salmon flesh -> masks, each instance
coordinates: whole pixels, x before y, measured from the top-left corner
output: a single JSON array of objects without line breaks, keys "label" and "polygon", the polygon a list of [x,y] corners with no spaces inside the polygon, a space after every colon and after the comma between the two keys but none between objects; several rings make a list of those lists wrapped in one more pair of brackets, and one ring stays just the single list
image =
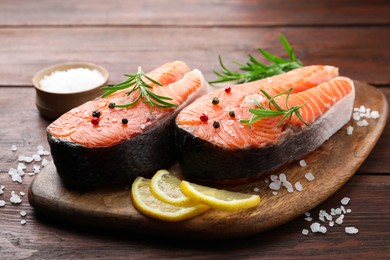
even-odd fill
[{"label": "salmon flesh", "polygon": [[[169,103],[177,104],[175,108],[163,109],[151,107],[142,101],[129,108],[109,108],[110,101],[119,104],[127,104],[134,100],[138,95],[137,91],[127,95],[128,89],[120,91],[104,98],[97,98],[71,110],[64,114],[47,127],[47,134],[55,166],[60,177],[65,185],[71,188],[88,188],[122,182],[130,183],[137,176],[148,176],[160,169],[167,167],[177,159],[174,144],[174,119],[180,110],[194,100],[207,92],[207,83],[199,70],[192,70],[183,62],[177,61],[165,64],[149,73],[148,76],[160,82],[162,86],[154,85],[152,92],[158,95],[172,98]],[[92,113],[96,110],[100,112],[99,124],[95,125],[91,123]],[[122,123],[123,118],[128,120],[127,124]]]},{"label": "salmon flesh", "polygon": [[[353,80],[338,75],[338,68],[330,66],[307,66],[279,75],[257,81],[230,87],[229,91],[219,88],[199,98],[181,111],[176,118],[176,141],[180,163],[183,169],[183,174],[190,179],[208,182],[225,183],[237,183],[260,177],[296,160],[300,159],[320,146],[349,121],[352,113],[355,94]],[[251,118],[250,108],[257,109],[256,101],[268,109],[268,98],[259,90],[263,90],[271,96],[277,95],[292,88],[287,105],[286,94],[278,96],[274,101],[283,109],[295,106],[304,105],[298,110],[302,116],[303,122],[294,114],[291,119],[287,119],[281,123],[281,116],[263,118],[251,125],[245,124],[240,120],[246,120]],[[212,102],[215,97],[219,100],[218,104]]]}]

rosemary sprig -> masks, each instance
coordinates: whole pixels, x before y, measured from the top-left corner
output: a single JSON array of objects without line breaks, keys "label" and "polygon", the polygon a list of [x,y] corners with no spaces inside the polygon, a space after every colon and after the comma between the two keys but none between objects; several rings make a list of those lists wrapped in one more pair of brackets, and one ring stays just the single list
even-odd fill
[{"label": "rosemary sprig", "polygon": [[[247,124],[251,127],[253,123],[258,121],[264,118],[279,116],[283,116],[276,127],[280,127],[281,125],[286,119],[291,120],[294,113],[305,125],[310,126],[303,119],[299,111],[299,110],[305,103],[297,106],[289,107],[288,102],[292,89],[291,88],[278,94],[272,97],[264,90],[260,90],[263,95],[268,99],[268,109],[263,106],[255,99],[253,100],[259,109],[252,109],[248,110],[253,114],[249,120],[240,120],[241,123]],[[276,98],[287,93],[285,103],[286,101],[286,106],[287,110],[280,107],[275,101]],[[275,108],[273,109],[271,108],[271,104]]]},{"label": "rosemary sprig", "polygon": [[140,66],[136,74],[124,74],[128,78],[122,82],[113,86],[104,87],[101,89],[107,91],[101,97],[106,97],[122,89],[131,88],[131,90],[125,94],[129,95],[138,90],[139,92],[137,98],[133,101],[127,104],[115,104],[115,107],[121,108],[125,108],[130,107],[134,105],[142,99],[142,102],[149,103],[151,110],[153,106],[159,108],[172,108],[178,105],[167,102],[167,100],[172,100],[172,98],[158,95],[152,92],[151,90],[153,87],[147,84],[143,79],[144,77],[154,84],[161,86],[161,83],[147,76],[142,70]]},{"label": "rosemary sprig", "polygon": [[211,84],[233,81],[237,81],[238,84],[249,82],[276,75],[281,74],[286,72],[303,66],[302,62],[296,58],[292,47],[284,36],[281,33],[280,40],[290,59],[284,59],[276,56],[268,52],[261,48],[258,48],[258,51],[268,60],[272,62],[272,64],[268,66],[262,63],[257,60],[250,54],[248,54],[249,60],[246,64],[242,64],[238,62],[233,62],[239,66],[239,70],[245,71],[241,73],[230,70],[223,64],[221,56],[219,56],[219,61],[222,71],[220,72],[213,70],[213,72],[220,78],[209,82]]}]

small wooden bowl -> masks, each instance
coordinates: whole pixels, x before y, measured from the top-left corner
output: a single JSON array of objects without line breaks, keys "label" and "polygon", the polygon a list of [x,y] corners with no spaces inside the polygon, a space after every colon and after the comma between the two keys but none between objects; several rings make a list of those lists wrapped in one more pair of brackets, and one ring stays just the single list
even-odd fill
[{"label": "small wooden bowl", "polygon": [[[64,63],[48,67],[36,73],[32,80],[34,86],[36,91],[36,105],[41,115],[49,119],[53,120],[69,110],[95,98],[100,96],[103,92],[101,88],[107,85],[109,74],[106,69],[98,65],[90,63]],[[43,90],[40,85],[40,81],[46,76],[50,75],[55,71],[64,71],[77,68],[85,68],[98,71],[104,76],[105,82],[96,87],[78,92],[64,93],[56,93]]]}]

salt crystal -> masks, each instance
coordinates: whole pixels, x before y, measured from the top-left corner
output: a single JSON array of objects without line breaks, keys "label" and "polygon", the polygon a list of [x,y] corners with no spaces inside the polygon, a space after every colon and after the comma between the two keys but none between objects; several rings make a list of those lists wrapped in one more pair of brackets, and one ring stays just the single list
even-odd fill
[{"label": "salt crystal", "polygon": [[44,150],[43,153],[43,155],[50,155],[50,152],[46,150]]},{"label": "salt crystal", "polygon": [[371,114],[371,118],[376,119],[380,117],[380,115],[378,111],[372,111]]},{"label": "salt crystal", "polygon": [[35,175],[35,172],[29,172],[28,175],[31,176]]},{"label": "salt crystal", "polygon": [[256,187],[257,188],[254,188],[255,193],[256,192],[259,192],[260,190],[260,189]]},{"label": "salt crystal", "polygon": [[336,215],[335,209],[333,208],[331,208],[331,215],[334,216]]},{"label": "salt crystal", "polygon": [[357,228],[353,227],[345,227],[345,233],[350,234],[357,234],[359,231]]},{"label": "salt crystal", "polygon": [[327,228],[325,226],[321,226],[319,231],[322,233],[326,233],[327,232]]},{"label": "salt crystal", "polygon": [[20,191],[19,193],[21,196],[25,196],[25,192]]},{"label": "salt crystal", "polygon": [[49,75],[44,77],[40,82],[41,89],[49,92],[60,93],[69,93],[82,91],[94,88],[104,83],[105,80],[103,76],[99,71],[86,68],[74,68],[69,70],[59,71],[54,71]]},{"label": "salt crystal", "polygon": [[366,109],[365,106],[361,105],[359,109],[359,112],[364,113],[365,113]]},{"label": "salt crystal", "polygon": [[325,216],[323,215],[319,215],[319,220],[322,220],[320,221],[325,222]]},{"label": "salt crystal", "polygon": [[313,220],[313,218],[311,217],[306,217],[305,220],[309,222]]},{"label": "salt crystal", "polygon": [[305,178],[309,181],[313,181],[315,178],[311,172],[309,172],[305,174]]},{"label": "salt crystal", "polygon": [[26,224],[26,220],[22,220],[20,221],[21,225],[25,225]]},{"label": "salt crystal", "polygon": [[307,234],[308,236],[309,230],[305,229],[304,229],[302,230],[302,234],[306,236]]},{"label": "salt crystal", "polygon": [[269,184],[270,180],[268,178],[263,181],[268,184]]},{"label": "salt crystal", "polygon": [[353,126],[348,126],[347,129],[347,135],[352,135],[354,129]]},{"label": "salt crystal", "polygon": [[23,155],[19,155],[18,158],[19,163],[20,162],[24,161],[24,156]]},{"label": "salt crystal", "polygon": [[20,176],[24,176],[25,174],[23,170],[23,169],[18,168],[17,170],[17,174]]},{"label": "salt crystal", "polygon": [[341,208],[336,208],[335,213],[338,215],[340,215],[342,212]]},{"label": "salt crystal", "polygon": [[37,161],[35,162],[41,161],[41,156],[38,154],[33,154],[32,156],[33,160]]},{"label": "salt crystal", "polygon": [[301,191],[303,190],[302,184],[298,181],[299,182],[296,182],[294,186],[295,186],[296,190]]},{"label": "salt crystal", "polygon": [[333,217],[331,216],[333,215],[327,214],[325,216],[328,221],[332,221]]},{"label": "salt crystal", "polygon": [[44,150],[44,146],[42,145],[38,145],[37,148],[38,152],[40,150]]},{"label": "salt crystal", "polygon": [[287,190],[291,190],[292,189],[293,191],[293,187],[291,183],[287,181],[286,181],[282,183],[284,184],[283,185]]},{"label": "salt crystal", "polygon": [[11,149],[13,152],[17,151],[17,146],[16,145],[12,145],[11,148]]},{"label": "salt crystal", "polygon": [[341,200],[341,204],[344,205],[348,205],[348,204],[350,200],[350,198],[349,197],[345,197]]},{"label": "salt crystal", "polygon": [[352,116],[353,120],[358,121],[361,119],[360,113],[354,113]]},{"label": "salt crystal", "polygon": [[278,192],[274,191],[271,193],[275,196],[278,195]]},{"label": "salt crystal", "polygon": [[22,169],[23,170],[27,168],[25,164],[23,163],[18,163],[17,169]]},{"label": "salt crystal", "polygon": [[281,183],[279,182],[281,181],[274,181],[269,184],[269,188],[273,190],[280,190]]},{"label": "salt crystal", "polygon": [[10,168],[8,172],[8,173],[10,176],[18,174],[17,169],[13,168]]},{"label": "salt crystal", "polygon": [[286,182],[287,181],[286,176],[284,173],[281,173],[279,176],[280,181],[282,182]]},{"label": "salt crystal", "polygon": [[6,188],[2,185],[1,187],[0,185],[0,195],[4,194],[4,188]]},{"label": "salt crystal", "polygon": [[345,208],[343,207],[345,206],[340,206],[340,208],[343,214],[347,213],[346,212]]},{"label": "salt crystal", "polygon": [[20,175],[16,174],[15,174],[11,176],[12,180],[12,181],[17,182],[21,184],[22,183],[22,179]]},{"label": "salt crystal", "polygon": [[311,231],[314,233],[319,232],[320,230],[320,224],[316,222],[315,222],[311,224],[310,227]]},{"label": "salt crystal", "polygon": [[25,157],[24,156],[23,161],[27,163],[31,163],[34,159],[31,157]]},{"label": "salt crystal", "polygon": [[358,121],[357,124],[359,126],[367,126],[368,124],[368,122],[364,119],[365,120]]},{"label": "salt crystal", "polygon": [[20,204],[22,201],[19,195],[15,194],[15,193],[13,190],[11,194],[10,202],[16,204]]},{"label": "salt crystal", "polygon": [[271,181],[275,181],[278,180],[278,176],[276,175],[271,175],[270,177]]},{"label": "salt crystal", "polygon": [[339,224],[340,225],[343,223],[344,215],[340,215],[335,221],[335,223]]},{"label": "salt crystal", "polygon": [[353,110],[353,111],[358,112],[359,110],[360,109],[355,107]]},{"label": "salt crystal", "polygon": [[353,211],[351,209],[347,209],[346,212],[347,213],[351,213]]},{"label": "salt crystal", "polygon": [[25,217],[27,214],[27,212],[25,211],[20,211],[20,215],[23,217]]},{"label": "salt crystal", "polygon": [[46,166],[49,162],[46,158],[44,158],[41,163],[42,168],[43,167]]},{"label": "salt crystal", "polygon": [[309,216],[311,215],[310,212],[305,212],[304,215],[308,217]]},{"label": "salt crystal", "polygon": [[0,200],[0,207],[4,207],[6,204],[7,203],[3,200]]},{"label": "salt crystal", "polygon": [[307,165],[308,164],[304,161],[306,160],[300,160],[299,163],[301,167],[306,167]]},{"label": "salt crystal", "polygon": [[334,221],[329,221],[329,226],[332,227],[334,226]]}]

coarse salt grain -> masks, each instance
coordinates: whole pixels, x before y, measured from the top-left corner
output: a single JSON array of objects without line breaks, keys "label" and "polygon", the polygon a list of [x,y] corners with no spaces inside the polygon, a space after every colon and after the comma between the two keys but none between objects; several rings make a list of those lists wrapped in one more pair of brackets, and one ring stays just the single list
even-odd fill
[{"label": "coarse salt grain", "polygon": [[302,232],[303,235],[308,235],[309,231],[308,229],[303,229]]},{"label": "coarse salt grain", "polygon": [[320,230],[318,230],[322,233],[326,233],[327,232],[327,228],[324,226],[320,226]]},{"label": "coarse salt grain", "polygon": [[299,163],[301,167],[306,167],[307,165],[308,164],[304,161],[306,160],[300,160]]},{"label": "coarse salt grain", "polygon": [[309,172],[305,174],[305,178],[309,181],[313,181],[315,179],[314,175],[310,172]]},{"label": "coarse salt grain", "polygon": [[359,231],[357,228],[353,227],[345,227],[345,233],[350,234],[357,234]]},{"label": "coarse salt grain", "polygon": [[308,217],[309,216],[311,216],[310,212],[305,212],[304,215]]},{"label": "coarse salt grain", "polygon": [[44,158],[41,163],[41,166],[44,167],[47,165],[49,164],[47,163],[51,162],[45,158]]},{"label": "coarse salt grain", "polygon": [[26,219],[25,221],[24,219],[20,221],[21,225],[25,225],[26,223]]},{"label": "coarse salt grain", "polygon": [[371,114],[371,118],[376,119],[380,117],[380,115],[378,111],[372,111]]},{"label": "coarse salt grain", "polygon": [[358,121],[357,124],[359,126],[367,126],[368,124],[367,120],[363,119],[365,120]]},{"label": "coarse salt grain", "polygon": [[269,188],[273,190],[280,190],[281,185],[280,181],[274,181],[269,184]]},{"label": "coarse salt grain", "polygon": [[347,135],[352,135],[354,129],[353,126],[348,126],[347,129]]},{"label": "coarse salt grain", "polygon": [[279,180],[282,182],[286,182],[287,180],[286,175],[283,173],[282,172],[279,176]]},{"label": "coarse salt grain", "polygon": [[308,217],[305,218],[305,220],[309,222],[313,220],[313,218],[308,216]]},{"label": "coarse salt grain", "polygon": [[3,200],[0,200],[0,207],[4,207],[6,204],[7,203]]},{"label": "coarse salt grain", "polygon": [[20,211],[20,215],[23,217],[25,217],[27,214],[27,212],[25,211]]},{"label": "coarse salt grain", "polygon": [[255,193],[256,192],[259,192],[260,190],[260,189],[256,187],[257,188],[254,188]]},{"label": "coarse salt grain", "polygon": [[334,221],[329,221],[329,226],[332,227],[334,226]]},{"label": "coarse salt grain", "polygon": [[13,192],[12,190],[11,195],[10,202],[14,204],[20,204],[22,201],[19,195],[15,194],[14,190]]},{"label": "coarse salt grain", "polygon": [[4,190],[5,186],[1,185],[3,186],[0,186],[0,195],[4,194]]},{"label": "coarse salt grain", "polygon": [[316,222],[315,222],[311,224],[310,227],[311,231],[314,233],[319,232],[320,230],[320,224]]},{"label": "coarse salt grain", "polygon": [[103,84],[105,80],[103,76],[100,72],[96,70],[92,70],[85,68],[76,68],[63,71],[55,71],[49,75],[44,77],[40,82],[40,86],[42,90],[49,92],[60,93],[69,93],[83,91],[88,90]]},{"label": "coarse salt grain", "polygon": [[278,195],[278,192],[274,191],[271,193],[275,196]]},{"label": "coarse salt grain", "polygon": [[271,175],[270,177],[271,181],[275,181],[278,180],[278,176],[276,175]]},{"label": "coarse salt grain", "polygon": [[15,152],[16,150],[17,152],[17,146],[16,145],[12,145],[11,148],[11,150]]},{"label": "coarse salt grain", "polygon": [[346,212],[347,213],[351,213],[353,211],[351,209],[347,209]]},{"label": "coarse salt grain", "polygon": [[344,215],[340,215],[335,221],[335,223],[339,224],[340,225],[343,223]]},{"label": "coarse salt grain", "polygon": [[25,196],[25,192],[21,191],[18,193],[22,196]]},{"label": "coarse salt grain", "polygon": [[33,154],[32,156],[33,160],[37,162],[40,161],[41,161],[41,156],[38,154]]},{"label": "coarse salt grain", "polygon": [[350,200],[350,198],[349,197],[345,197],[341,200],[341,204],[344,205],[348,205],[348,204]]},{"label": "coarse salt grain", "polygon": [[303,190],[303,186],[302,185],[299,181],[294,184],[296,185],[294,185],[297,191],[302,191]]}]

